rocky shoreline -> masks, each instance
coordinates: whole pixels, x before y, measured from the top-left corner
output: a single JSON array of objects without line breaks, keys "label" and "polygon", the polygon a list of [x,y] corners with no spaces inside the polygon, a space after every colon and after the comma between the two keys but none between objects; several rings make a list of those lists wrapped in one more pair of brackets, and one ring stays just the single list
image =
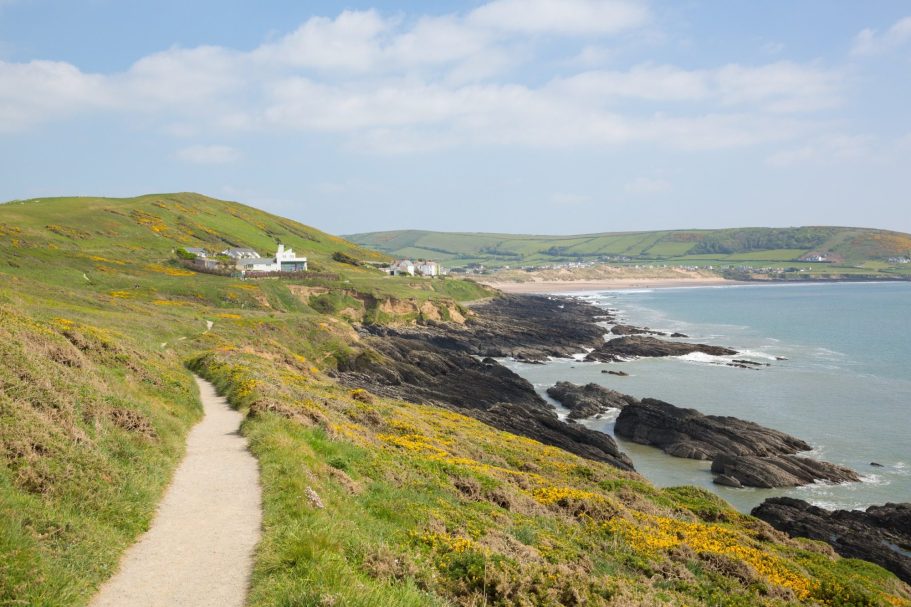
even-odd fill
[{"label": "rocky shoreline", "polygon": [[[476,305],[464,323],[430,321],[404,326],[363,326],[361,351],[338,362],[338,377],[345,384],[413,402],[433,404],[466,413],[493,426],[632,471],[633,463],[611,436],[575,423],[619,409],[614,433],[632,441],[660,448],[671,456],[711,461],[716,483],[729,486],[788,487],[823,481],[836,483],[860,480],[852,470],[795,454],[812,449],[806,442],[778,431],[732,417],[709,416],[654,399],[638,399],[593,383],[583,386],[560,381],[547,392],[571,411],[564,422],[529,382],[495,360],[507,357],[530,363],[542,363],[552,358],[584,357],[584,361],[620,361],[635,357],[679,356],[695,352],[718,356],[735,356],[738,351],[715,345],[659,339],[660,331],[616,323],[615,311],[599,309],[576,298],[508,294]],[[609,333],[622,335],[607,341],[605,324],[614,324]],[[759,364],[740,359],[735,364],[748,368]]]},{"label": "rocky shoreline", "polygon": [[595,323],[604,318],[603,311],[575,300],[528,296],[506,296],[475,306],[464,324],[432,322],[400,327],[368,326],[363,328],[361,351],[338,364],[338,379],[344,384],[412,402],[435,404],[476,418],[497,428],[534,439],[590,459],[606,462],[624,470],[633,470],[632,461],[619,448],[613,437],[577,424],[560,420],[552,407],[538,395],[530,383],[496,361],[494,357],[510,357],[531,362],[543,362],[552,357],[567,357],[583,353],[603,340],[604,329]]},{"label": "rocky shoreline", "polygon": [[644,357],[658,357],[681,356],[694,353],[701,353],[716,356],[731,356],[739,354],[736,350],[719,346],[685,342],[674,342],[643,335],[629,335],[609,340],[600,345],[586,356],[585,361],[608,362],[621,362],[631,358]]},{"label": "rocky shoreline", "polygon": [[[829,482],[852,482],[860,479],[853,470],[797,455],[811,446],[796,437],[738,418],[706,415],[653,399],[638,399],[593,383],[580,386],[560,381],[547,392],[571,411],[564,422],[529,382],[494,359],[507,357],[530,363],[542,363],[552,358],[574,358],[592,361],[614,361],[643,356],[679,356],[693,351],[722,356],[736,356],[736,350],[703,344],[664,340],[657,337],[681,338],[650,329],[615,324],[615,315],[576,299],[521,295],[500,297],[476,306],[463,324],[429,321],[405,327],[366,326],[361,329],[361,348],[338,364],[338,380],[344,384],[413,402],[435,404],[473,417],[502,430],[525,436],[593,460],[605,462],[624,470],[634,470],[633,463],[611,436],[575,422],[617,410],[616,435],[661,449],[671,456],[711,460],[716,483],[730,486],[777,487],[801,485],[822,480]],[[838,511],[831,513],[790,498],[772,498],[752,512],[787,534],[824,540],[843,555],[871,560],[909,581],[909,504],[888,504],[863,513]],[[769,364],[737,359],[727,364],[755,369]],[[620,327],[607,341],[605,323]]]}]

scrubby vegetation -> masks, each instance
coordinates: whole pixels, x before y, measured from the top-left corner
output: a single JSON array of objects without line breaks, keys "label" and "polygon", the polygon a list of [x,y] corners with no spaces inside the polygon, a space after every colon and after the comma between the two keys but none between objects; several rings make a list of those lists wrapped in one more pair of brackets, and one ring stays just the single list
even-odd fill
[{"label": "scrubby vegetation", "polygon": [[17,305],[0,304],[0,605],[71,605],[84,603],[97,585],[114,571],[120,553],[145,529],[182,450],[185,432],[201,413],[190,376],[179,368],[180,359],[173,352],[153,353],[132,347],[118,332],[63,317],[40,319],[16,311]]},{"label": "scrubby vegetation", "polygon": [[190,367],[215,382],[247,416],[244,428],[263,467],[266,511],[265,536],[256,568],[251,604],[356,605],[798,605],[904,605],[902,584],[877,567],[841,559],[822,543],[789,539],[756,519],[737,512],[715,495],[690,487],[657,490],[634,473],[623,472],[517,436],[499,432],[475,420],[438,408],[392,401],[328,383],[306,370],[306,362],[284,356],[285,365],[265,364],[275,353],[248,351],[226,343],[192,360]]},{"label": "scrubby vegetation", "polygon": [[[837,557],[821,543],[790,540],[756,519],[737,513],[713,495],[691,488],[657,490],[642,478],[506,433],[441,408],[400,402],[340,386],[330,377],[334,366],[362,350],[355,327],[361,322],[410,322],[425,318],[464,321],[464,302],[492,295],[471,281],[394,278],[332,259],[339,250],[354,258],[383,260],[381,256],[298,224],[239,205],[192,195],[161,195],[128,200],[62,199],[0,205],[0,552],[0,605],[83,605],[113,569],[123,549],[145,529],[182,451],[186,432],[200,414],[189,368],[211,379],[246,416],[243,428],[261,465],[265,506],[264,539],[257,551],[251,605],[373,606],[464,605],[910,605],[908,589],[880,567]],[[254,281],[197,273],[169,261],[181,246],[250,246],[268,251],[278,238],[338,277]]]}]

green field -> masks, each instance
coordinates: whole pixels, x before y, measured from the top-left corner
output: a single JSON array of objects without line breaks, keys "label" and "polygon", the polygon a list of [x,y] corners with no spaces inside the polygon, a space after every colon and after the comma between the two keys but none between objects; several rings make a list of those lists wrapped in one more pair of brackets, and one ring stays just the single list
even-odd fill
[{"label": "green field", "polygon": [[[531,266],[578,261],[610,261],[617,264],[617,257],[629,258],[629,263],[717,266],[751,265],[756,267],[779,266],[805,268],[815,273],[856,273],[860,265],[864,270],[884,274],[909,275],[911,264],[889,263],[889,257],[911,257],[911,234],[861,228],[821,227],[795,228],[754,228],[711,230],[689,230],[596,234],[572,236],[542,236],[472,233],[449,233],[412,230],[355,234],[346,237],[353,242],[385,252],[396,257],[427,257],[458,267],[477,262],[493,268],[505,266]],[[836,263],[799,263],[797,259],[811,252],[835,254]]]},{"label": "green field", "polygon": [[[332,377],[338,365],[368,351],[356,329],[363,323],[410,323],[425,317],[458,322],[465,302],[496,294],[470,280],[390,278],[376,270],[333,261],[334,252],[373,262],[385,257],[306,226],[241,205],[192,194],[164,194],[131,199],[63,198],[0,204],[0,606],[85,606],[99,585],[112,574],[122,553],[147,526],[184,448],[185,435],[201,413],[189,368],[211,379],[245,417],[242,428],[260,465],[264,500],[263,539],[256,552],[249,605],[318,607],[722,605],[726,606],[859,605],[911,607],[909,588],[878,566],[836,556],[828,546],[807,540],[791,540],[700,489],[682,487],[659,490],[641,477],[516,436],[438,407],[401,402],[342,387]],[[322,272],[337,273],[338,279],[248,280],[191,272],[177,263],[173,252],[180,247],[250,246],[269,253],[277,240],[293,247]],[[308,488],[321,497],[322,509],[302,498]]]}]

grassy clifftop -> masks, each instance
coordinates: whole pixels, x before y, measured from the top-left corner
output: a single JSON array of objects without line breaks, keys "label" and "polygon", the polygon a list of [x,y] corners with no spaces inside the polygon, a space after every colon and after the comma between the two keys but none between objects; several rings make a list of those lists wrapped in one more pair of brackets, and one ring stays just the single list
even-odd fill
[{"label": "grassy clifftop", "polygon": [[[112,572],[123,549],[145,528],[183,450],[184,435],[200,414],[187,365],[216,382],[246,417],[243,427],[261,464],[265,514],[263,543],[257,551],[251,605],[361,606],[488,605],[911,605],[908,588],[878,566],[837,557],[821,543],[791,540],[706,493],[692,488],[656,489],[643,479],[431,406],[410,404],[343,388],[331,377],[336,364],[364,348],[356,329],[360,322],[411,322],[419,318],[460,319],[462,302],[491,294],[471,281],[394,278],[331,260],[337,250],[362,260],[376,257],[354,245],[252,208],[193,195],[164,195],[125,200],[61,199],[0,205],[0,605],[82,605]],[[277,237],[338,275],[338,280],[248,281],[190,272],[171,261],[175,246],[240,245],[269,251]]]},{"label": "grassy clifftop", "polygon": [[627,257],[634,261],[697,265],[757,263],[768,264],[792,262],[811,252],[834,254],[839,261],[838,265],[865,266],[874,272],[893,267],[902,270],[902,265],[889,263],[889,257],[911,256],[911,234],[861,228],[824,227],[802,227],[797,228],[748,228],[713,230],[685,230],[594,234],[570,236],[548,236],[474,233],[450,233],[412,230],[368,233],[348,236],[351,241],[401,257],[426,257],[460,265],[473,262],[496,266],[593,260],[604,257]]}]

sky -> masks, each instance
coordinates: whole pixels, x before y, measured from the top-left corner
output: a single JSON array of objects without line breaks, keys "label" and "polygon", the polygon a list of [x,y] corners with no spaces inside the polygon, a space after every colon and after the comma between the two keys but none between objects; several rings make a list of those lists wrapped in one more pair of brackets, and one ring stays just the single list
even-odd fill
[{"label": "sky", "polygon": [[339,234],[403,228],[548,234],[658,229],[849,224],[911,232],[911,9],[908,0],[865,2],[837,0],[493,0],[417,2],[330,2],[211,0],[0,0],[0,200],[79,195],[120,196],[188,190],[242,202]]}]

